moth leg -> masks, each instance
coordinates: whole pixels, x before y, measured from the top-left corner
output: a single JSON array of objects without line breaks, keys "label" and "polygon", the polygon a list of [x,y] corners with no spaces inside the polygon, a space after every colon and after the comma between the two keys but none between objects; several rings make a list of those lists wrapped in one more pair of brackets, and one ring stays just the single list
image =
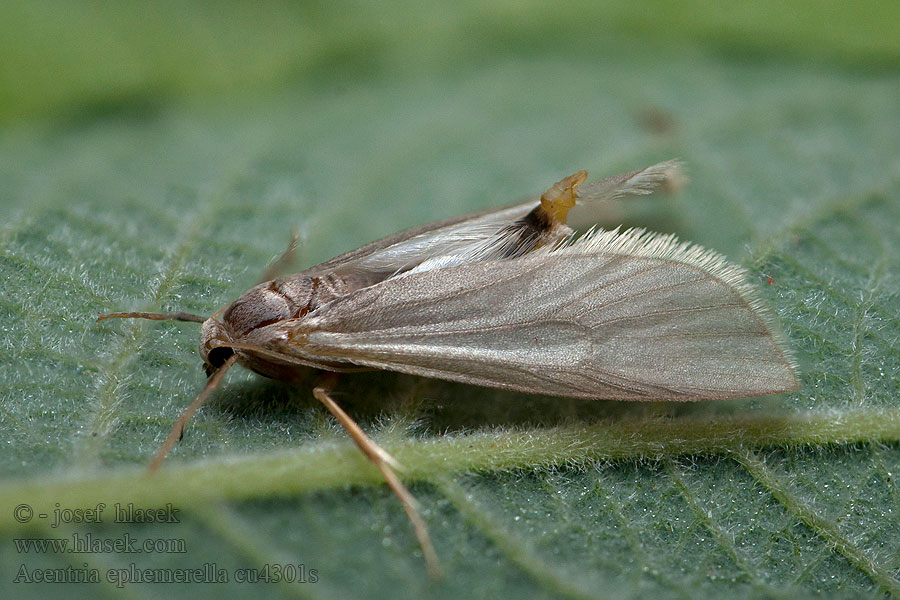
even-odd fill
[{"label": "moth leg", "polygon": [[176,421],[166,440],[159,449],[149,464],[148,469],[151,473],[157,471],[167,455],[182,437],[186,425],[199,408],[204,404],[215,389],[217,389],[229,368],[233,365],[236,359],[236,355],[232,355],[217,369],[212,373],[204,387]]},{"label": "moth leg", "polygon": [[262,283],[274,279],[285,271],[286,269],[293,261],[296,256],[296,252],[299,244],[299,234],[295,228],[291,234],[291,239],[288,246],[278,258],[266,267],[258,283]]},{"label": "moth leg", "polygon": [[336,382],[336,374],[328,373],[322,383],[313,389],[313,394],[338,420],[367,458],[379,469],[390,488],[400,501],[412,525],[421,548],[430,576],[434,579],[441,577],[442,573],[437,555],[431,542],[427,527],[418,509],[419,503],[397,476],[395,470],[402,470],[402,466],[388,453],[371,439],[329,395]]}]

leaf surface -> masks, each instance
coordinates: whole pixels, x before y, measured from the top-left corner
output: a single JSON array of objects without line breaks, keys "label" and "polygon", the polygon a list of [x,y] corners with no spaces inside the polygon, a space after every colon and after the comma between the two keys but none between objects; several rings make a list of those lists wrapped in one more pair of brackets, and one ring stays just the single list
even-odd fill
[{"label": "leaf surface", "polygon": [[[5,7],[20,44],[0,72],[0,204],[0,271],[6,284],[0,297],[0,556],[2,597],[107,596],[239,597],[250,589],[287,597],[761,597],[900,595],[900,392],[900,85],[898,40],[884,31],[891,3],[844,15],[839,7],[790,29],[783,16],[811,8],[800,1],[773,15],[761,7],[730,15],[697,1],[693,20],[660,5],[654,18],[602,5],[547,12],[537,3],[489,9],[468,5],[451,14],[396,10],[395,20],[330,4],[301,15],[274,3],[241,35],[236,11],[224,34],[198,54],[199,28],[189,42],[152,41],[165,23],[208,23],[201,9],[169,8],[147,20],[126,7],[118,20],[97,7],[80,15],[88,30],[111,27],[68,59],[73,34],[51,4]],[[404,513],[374,471],[308,393],[312,385],[292,387],[237,370],[197,417],[158,477],[148,478],[142,468],[205,380],[196,353],[198,330],[193,323],[93,321],[99,311],[173,309],[207,315],[245,291],[288,241],[293,224],[301,233],[300,267],[313,264],[408,226],[518,200],[583,167],[596,179],[675,156],[687,163],[691,184],[672,199],[635,200],[609,218],[668,232],[717,250],[747,267],[781,320],[801,363],[803,389],[778,397],[684,405],[593,402],[514,394],[386,373],[345,376],[335,398],[405,465],[448,576],[430,584]],[[14,539],[65,538],[89,533],[98,538],[183,540],[185,551],[24,554]],[[132,565],[161,572],[213,563],[228,574],[230,585],[129,583],[120,589],[106,577]],[[14,582],[21,567],[97,569],[102,583],[66,587]],[[317,584],[235,583],[237,570],[287,564],[317,570]],[[178,523],[115,524],[115,503],[143,508],[178,507]],[[54,508],[94,507],[105,502],[102,524],[50,524]],[[48,93],[43,78],[14,79],[38,64],[84,70]],[[13,509],[24,503],[51,516],[19,523]],[[130,60],[118,36],[136,36]]]}]

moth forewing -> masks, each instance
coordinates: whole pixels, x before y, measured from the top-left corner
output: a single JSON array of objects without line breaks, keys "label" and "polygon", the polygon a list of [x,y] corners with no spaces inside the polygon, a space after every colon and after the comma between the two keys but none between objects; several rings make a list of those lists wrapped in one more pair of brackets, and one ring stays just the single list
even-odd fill
[{"label": "moth forewing", "polygon": [[543,249],[519,259],[488,261],[399,276],[350,294],[306,318],[283,324],[283,335],[273,337],[272,349],[286,354],[366,366],[514,390],[584,398],[635,400],[696,400],[753,396],[787,391],[796,387],[795,366],[776,322],[747,283],[743,271],[712,252],[677,242],[674,238],[630,230],[593,232],[563,247]]},{"label": "moth forewing", "polygon": [[211,379],[178,421],[150,465],[155,469],[178,440],[187,421],[223,379],[226,370],[236,362],[269,377],[295,382],[301,369],[315,368],[328,376],[313,394],[340,422],[366,456],[378,467],[410,517],[432,575],[438,572],[436,556],[413,497],[391,470],[399,464],[364,433],[330,397],[335,372],[379,368],[488,386],[560,396],[632,400],[695,400],[761,395],[793,389],[797,385],[794,362],[775,321],[746,280],[745,272],[711,251],[639,230],[591,231],[577,239],[566,223],[571,209],[579,204],[604,202],[626,195],[641,195],[677,183],[676,163],[670,161],[582,186],[587,172],[578,172],[555,183],[540,197],[522,204],[446,220],[400,232],[294,275],[261,283],[207,319],[188,314],[114,313],[100,316],[202,321],[200,353]]}]

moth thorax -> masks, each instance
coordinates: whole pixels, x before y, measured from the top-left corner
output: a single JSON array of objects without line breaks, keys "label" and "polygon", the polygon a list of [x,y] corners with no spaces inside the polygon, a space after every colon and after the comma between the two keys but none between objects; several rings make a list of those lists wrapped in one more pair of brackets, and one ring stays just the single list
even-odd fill
[{"label": "moth thorax", "polygon": [[223,322],[233,336],[241,337],[256,329],[295,317],[310,303],[313,286],[310,278],[293,278],[286,281],[277,279],[261,284],[248,291],[232,303],[223,314]]}]

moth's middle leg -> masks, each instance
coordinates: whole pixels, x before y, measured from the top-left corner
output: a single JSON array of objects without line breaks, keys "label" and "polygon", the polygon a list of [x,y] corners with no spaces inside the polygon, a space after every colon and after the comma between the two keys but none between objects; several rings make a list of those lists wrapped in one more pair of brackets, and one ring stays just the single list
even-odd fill
[{"label": "moth's middle leg", "polygon": [[400,501],[413,527],[422,550],[427,567],[432,578],[439,578],[442,573],[436,553],[431,542],[427,527],[418,509],[418,502],[401,481],[394,470],[404,470],[399,462],[385,450],[376,444],[342,408],[331,398],[330,394],[337,382],[337,373],[324,373],[322,382],[314,388],[313,394],[337,419],[363,453],[380,471],[391,489]]}]

